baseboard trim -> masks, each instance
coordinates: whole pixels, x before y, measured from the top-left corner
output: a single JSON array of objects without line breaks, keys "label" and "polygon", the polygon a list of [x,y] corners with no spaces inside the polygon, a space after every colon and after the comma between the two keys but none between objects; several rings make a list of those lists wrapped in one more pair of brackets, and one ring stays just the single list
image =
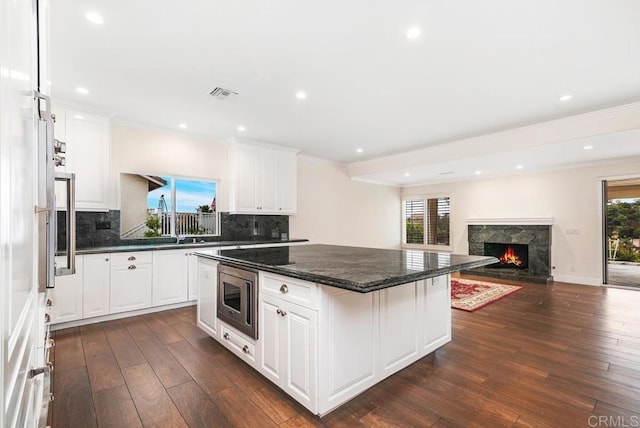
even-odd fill
[{"label": "baseboard trim", "polygon": [[560,275],[554,274],[554,281],[559,282],[563,282],[583,285],[596,286],[601,286],[603,285],[601,280],[596,278],[588,277],[584,277],[568,275]]},{"label": "baseboard trim", "polygon": [[195,305],[197,301],[187,301],[189,302],[184,302],[161,306],[148,308],[137,310],[95,317],[61,323],[51,325],[50,330],[53,331],[69,328],[93,324],[101,322],[114,320],[152,313],[153,313]]}]

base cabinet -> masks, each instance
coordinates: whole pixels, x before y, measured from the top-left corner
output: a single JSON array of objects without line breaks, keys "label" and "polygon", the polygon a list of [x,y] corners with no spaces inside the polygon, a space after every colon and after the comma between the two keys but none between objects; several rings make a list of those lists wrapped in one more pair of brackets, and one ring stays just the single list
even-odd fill
[{"label": "base cabinet", "polygon": [[421,355],[427,355],[451,340],[451,297],[450,278],[447,275],[424,280],[424,292],[422,293],[423,305],[421,312],[421,320],[420,325],[424,327],[423,331]]},{"label": "base cabinet", "polygon": [[84,265],[83,296],[83,318],[87,318],[105,315],[108,315],[110,311],[110,259],[108,254],[83,255]]},{"label": "base cabinet", "polygon": [[198,294],[197,313],[197,322],[198,326],[214,338],[218,338],[217,319],[217,262],[202,258],[197,262],[197,277],[198,287],[200,291]]},{"label": "base cabinet", "polygon": [[[52,303],[50,314],[52,323],[60,323],[78,320],[83,318],[83,256],[76,256],[76,273],[72,275],[55,277],[55,287],[49,290],[48,295]],[[64,258],[55,258],[62,263]]]},{"label": "base cabinet", "polygon": [[153,251],[153,276],[152,299],[152,306],[157,306],[187,301],[188,296],[188,260],[189,252],[182,250]]},{"label": "base cabinet", "polygon": [[317,363],[317,312],[313,310],[264,294],[260,299],[259,314],[259,341],[261,360],[259,371],[315,414],[317,410],[317,387],[316,383]]},{"label": "base cabinet", "polygon": [[152,267],[150,263],[132,264],[126,265],[112,265],[110,277],[110,313],[116,313],[146,308],[151,307],[152,295]]}]

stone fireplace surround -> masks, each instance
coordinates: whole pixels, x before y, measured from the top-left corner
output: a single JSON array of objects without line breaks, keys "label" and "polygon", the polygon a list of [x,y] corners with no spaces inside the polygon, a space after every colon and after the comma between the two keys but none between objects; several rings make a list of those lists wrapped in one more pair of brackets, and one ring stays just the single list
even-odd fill
[{"label": "stone fireplace surround", "polygon": [[484,255],[484,242],[511,244],[523,244],[528,245],[529,259],[529,266],[525,269],[508,269],[485,267],[475,269],[466,273],[506,279],[546,283],[553,281],[551,259],[551,237],[553,218],[524,218],[516,219],[467,219],[469,255]]}]

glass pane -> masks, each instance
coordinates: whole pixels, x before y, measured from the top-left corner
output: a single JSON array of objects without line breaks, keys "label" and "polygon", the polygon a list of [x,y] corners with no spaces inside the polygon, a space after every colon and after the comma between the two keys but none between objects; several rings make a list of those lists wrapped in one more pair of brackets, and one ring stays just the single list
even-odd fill
[{"label": "glass pane", "polygon": [[227,282],[224,282],[224,305],[233,309],[239,312],[241,311],[241,292],[240,288]]},{"label": "glass pane", "polygon": [[406,237],[406,244],[424,244],[424,213],[425,205],[424,200],[409,200],[404,202]]},{"label": "glass pane", "polygon": [[444,198],[439,198],[427,199],[427,244],[434,245],[450,245],[450,201],[448,197]]},{"label": "glass pane", "polygon": [[146,225],[147,229],[144,233],[144,237],[171,236],[171,215],[172,205],[171,194],[172,178],[168,176],[140,176],[145,178],[148,186],[147,207],[147,214]]},{"label": "glass pane", "polygon": [[209,181],[176,179],[176,194],[175,198],[176,210],[176,228],[175,233],[178,235],[212,235],[217,233],[216,183]]}]

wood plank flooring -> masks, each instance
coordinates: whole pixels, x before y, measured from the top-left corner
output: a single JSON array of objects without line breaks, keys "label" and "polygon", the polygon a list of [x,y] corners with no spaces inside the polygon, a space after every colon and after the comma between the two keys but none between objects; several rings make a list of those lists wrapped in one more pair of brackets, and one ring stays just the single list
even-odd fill
[{"label": "wood plank flooring", "polygon": [[550,285],[524,284],[522,291],[473,313],[453,310],[453,341],[320,419],[310,413],[196,327],[195,306],[55,332],[52,428],[115,427],[213,427],[390,426],[421,427],[546,427],[640,426],[640,291],[555,283]]}]

